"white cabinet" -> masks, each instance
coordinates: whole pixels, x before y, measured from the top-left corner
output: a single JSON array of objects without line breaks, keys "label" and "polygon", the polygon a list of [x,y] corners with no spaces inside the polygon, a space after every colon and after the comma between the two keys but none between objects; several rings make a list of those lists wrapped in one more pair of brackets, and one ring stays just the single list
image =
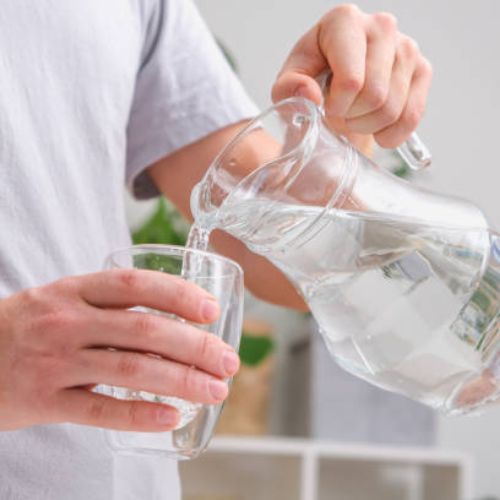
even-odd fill
[{"label": "white cabinet", "polygon": [[465,455],[428,448],[408,448],[337,444],[301,439],[219,437],[213,440],[208,451],[198,459],[181,463],[180,468],[185,500],[401,500],[470,500],[470,462]]}]

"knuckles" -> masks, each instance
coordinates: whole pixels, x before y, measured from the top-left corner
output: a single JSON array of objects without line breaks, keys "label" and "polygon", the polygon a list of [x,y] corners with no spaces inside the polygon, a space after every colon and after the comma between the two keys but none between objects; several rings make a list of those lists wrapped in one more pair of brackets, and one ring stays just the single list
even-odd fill
[{"label": "knuckles", "polygon": [[343,91],[356,94],[360,92],[363,87],[364,83],[364,79],[360,76],[354,75],[343,75],[338,84]]},{"label": "knuckles", "polygon": [[320,39],[322,34],[328,35],[333,28],[334,30],[337,23],[360,24],[363,22],[363,12],[354,4],[346,3],[337,6],[328,11],[320,20],[318,24]]},{"label": "knuckles", "polygon": [[43,313],[48,311],[52,309],[52,301],[49,299],[50,291],[45,290],[43,287],[38,287],[34,288],[30,288],[22,292],[21,299],[23,304],[23,308],[27,315],[31,315]]},{"label": "knuckles", "polygon": [[388,96],[389,90],[387,87],[373,83],[368,83],[368,81],[360,96],[363,100],[365,102],[370,106],[372,110],[377,110],[383,107],[386,102]]},{"label": "knuckles", "polygon": [[155,341],[156,334],[159,330],[158,320],[154,315],[146,313],[138,313],[136,317],[134,327],[134,331],[139,335],[147,340]]},{"label": "knuckles", "polygon": [[413,107],[413,108],[406,110],[403,114],[401,118],[402,124],[406,131],[412,131],[416,129],[423,115],[423,109],[419,107]]},{"label": "knuckles", "polygon": [[361,11],[357,5],[350,3],[344,3],[333,8],[327,13],[325,17],[327,20],[337,16],[351,18],[355,18],[360,16]]},{"label": "knuckles", "polygon": [[198,352],[198,356],[200,360],[206,360],[213,359],[216,352],[222,347],[222,343],[220,339],[213,334],[207,333],[202,335],[199,342]]},{"label": "knuckles", "polygon": [[416,41],[410,37],[405,35],[401,35],[399,41],[397,49],[399,56],[403,59],[414,59],[420,52],[418,45]]},{"label": "knuckles", "polygon": [[77,338],[78,338],[77,332],[80,328],[80,318],[74,313],[69,311],[53,309],[32,319],[24,333],[26,337],[25,344],[29,342],[42,354],[46,354],[63,359],[71,358],[76,352],[78,348]]},{"label": "knuckles", "polygon": [[370,24],[378,29],[378,31],[387,34],[393,34],[397,32],[398,24],[397,18],[392,14],[388,12],[379,12],[372,14],[366,14],[355,4],[349,3],[345,3],[335,7],[325,14],[322,20],[322,24],[328,24],[336,22],[338,20],[342,20],[346,22],[354,22],[361,23],[365,26],[369,26]]},{"label": "knuckles", "polygon": [[116,368],[118,373],[127,379],[136,377],[141,371],[142,373],[143,361],[140,355],[133,353],[127,353],[125,352],[120,355]]},{"label": "knuckles", "polygon": [[60,295],[57,290],[68,285],[64,283],[57,283],[46,287],[30,289],[23,292],[23,313],[17,325],[18,339],[27,345],[32,344],[43,352],[64,354],[73,349],[75,344],[72,340],[76,338],[75,332],[81,328],[82,316],[79,311],[77,302],[69,301],[66,295]]},{"label": "knuckles", "polygon": [[401,142],[398,138],[390,134],[387,134],[386,131],[384,131],[374,134],[374,137],[376,141],[381,147],[386,148],[390,148],[392,149],[397,147]]},{"label": "knuckles", "polygon": [[371,18],[374,22],[376,24],[385,32],[396,32],[398,26],[398,22],[396,17],[392,14],[387,12],[379,12],[372,15]]},{"label": "knuckles", "polygon": [[71,331],[75,328],[77,322],[76,317],[73,313],[62,309],[54,308],[38,316],[32,323],[32,328],[36,330],[38,334],[47,337],[54,337],[54,340],[61,336],[69,335]]},{"label": "knuckles", "polygon": [[393,129],[392,127],[375,134],[374,137],[379,145],[385,148],[395,148],[410,135],[410,133],[416,129],[424,113],[423,105],[417,105],[405,110],[393,126],[396,127]]},{"label": "knuckles", "polygon": [[389,101],[380,111],[381,117],[385,127],[396,122],[399,118],[401,114],[401,109]]},{"label": "knuckles", "polygon": [[136,428],[137,426],[141,427],[141,424],[145,423],[140,410],[140,406],[139,402],[135,401],[131,401],[128,405],[127,412],[127,423],[130,428]]},{"label": "knuckles", "polygon": [[28,357],[24,370],[25,382],[29,383],[31,396],[35,399],[42,402],[46,400],[57,390],[61,388],[67,368],[67,364],[60,358],[56,355],[38,355],[35,357]]},{"label": "knuckles", "polygon": [[188,395],[196,392],[199,387],[199,379],[197,370],[193,367],[183,366],[179,368],[178,382],[176,386],[180,392],[179,396],[180,395]]},{"label": "knuckles", "polygon": [[54,291],[59,294],[63,295],[67,295],[71,296],[72,295],[76,296],[78,292],[78,283],[77,278],[72,276],[68,276],[61,279],[47,286],[49,289]]},{"label": "knuckles", "polygon": [[120,269],[112,270],[111,273],[121,286],[122,286],[127,290],[137,290],[142,285],[143,281],[143,277],[139,271],[135,269],[131,268],[132,269]]},{"label": "knuckles", "polygon": [[419,69],[420,73],[425,77],[432,79],[433,75],[433,68],[431,63],[426,58],[422,57],[420,62]]},{"label": "knuckles", "polygon": [[106,400],[99,398],[92,398],[86,408],[86,411],[90,421],[94,422],[98,422],[102,421],[105,412],[106,404]]},{"label": "knuckles", "polygon": [[79,316],[68,302],[66,294],[60,295],[60,289],[73,286],[69,281],[65,281],[23,291],[18,296],[17,318],[12,326],[12,340],[9,349],[9,367],[13,380],[17,380],[18,391],[30,401],[31,408],[37,408],[37,413],[47,406],[48,398],[64,386],[70,367],[74,365],[78,347],[75,341],[74,331],[79,325]]}]

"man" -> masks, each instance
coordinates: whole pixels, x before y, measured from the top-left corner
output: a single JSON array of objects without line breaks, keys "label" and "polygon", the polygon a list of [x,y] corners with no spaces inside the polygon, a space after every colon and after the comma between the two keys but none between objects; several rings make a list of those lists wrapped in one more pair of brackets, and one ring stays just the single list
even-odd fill
[{"label": "man", "polygon": [[[175,409],[151,403],[112,400],[89,390],[96,384],[104,383],[169,394],[200,402],[215,403],[224,400],[228,390],[222,379],[238,370],[238,357],[228,346],[196,329],[165,318],[127,311],[132,304],[165,310],[199,323],[214,321],[219,309],[213,298],[191,284],[151,272],[98,271],[107,252],[130,243],[123,210],[122,185],[124,179],[137,196],[146,197],[162,192],[189,215],[189,192],[220,149],[234,133],[239,122],[255,114],[255,108],[228,67],[190,0],[36,0],[2,0],[0,11],[0,229],[0,487],[0,499],[109,499],[121,491],[119,498],[180,498],[175,462],[149,457],[127,457],[129,474],[114,477],[114,468],[119,461],[105,445],[102,428],[160,431],[171,429],[179,418]],[[325,108],[332,125],[347,134],[372,135],[381,146],[396,147],[414,130],[422,115],[432,72],[413,41],[399,32],[393,16],[386,14],[367,15],[351,4],[334,8],[297,42],[281,71],[272,92],[274,101],[296,94],[320,102],[321,92],[313,77],[329,67],[334,75]],[[246,285],[261,298],[301,308],[300,298],[280,273],[227,235],[218,234],[217,250],[240,261],[246,270]],[[265,145],[256,141],[254,154],[260,154]],[[166,359],[146,357],[143,352],[154,352]]]}]

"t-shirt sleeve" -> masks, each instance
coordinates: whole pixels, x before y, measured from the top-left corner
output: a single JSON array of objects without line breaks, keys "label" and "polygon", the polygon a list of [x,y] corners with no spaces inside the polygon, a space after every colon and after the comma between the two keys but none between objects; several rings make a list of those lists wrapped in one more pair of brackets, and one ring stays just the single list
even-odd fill
[{"label": "t-shirt sleeve", "polygon": [[131,191],[137,198],[147,198],[159,193],[144,168],[174,151],[207,135],[215,130],[255,115],[258,109],[248,96],[220,50],[214,38],[191,0],[153,0],[146,22],[141,65],[138,71],[127,131],[126,182]]}]

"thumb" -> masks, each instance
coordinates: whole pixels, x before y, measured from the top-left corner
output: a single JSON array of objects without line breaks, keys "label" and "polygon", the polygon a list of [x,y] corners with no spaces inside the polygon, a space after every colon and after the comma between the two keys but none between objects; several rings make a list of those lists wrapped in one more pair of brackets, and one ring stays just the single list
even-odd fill
[{"label": "thumb", "polygon": [[321,88],[314,78],[328,67],[327,61],[323,55],[318,45],[318,25],[316,25],[301,38],[293,48],[284,64],[272,89],[272,99],[274,103],[283,99],[295,96],[299,96],[309,99],[319,106],[323,99]]},{"label": "thumb", "polygon": [[[319,106],[322,102],[323,98],[323,91],[316,79],[304,74],[299,71],[291,69],[285,69],[280,74],[273,87],[272,92],[272,99],[274,103],[287,98],[295,96],[307,98]],[[374,143],[372,135],[357,134],[350,131],[344,118],[329,116],[327,113],[326,120],[328,127],[337,133],[346,137],[355,147],[368,156],[372,156]]]},{"label": "thumb", "polygon": [[291,97],[302,97],[313,101],[315,104],[320,105],[323,99],[322,91],[317,81],[312,77],[291,69],[290,70],[286,70],[281,73],[273,86],[271,95],[273,103]]}]

